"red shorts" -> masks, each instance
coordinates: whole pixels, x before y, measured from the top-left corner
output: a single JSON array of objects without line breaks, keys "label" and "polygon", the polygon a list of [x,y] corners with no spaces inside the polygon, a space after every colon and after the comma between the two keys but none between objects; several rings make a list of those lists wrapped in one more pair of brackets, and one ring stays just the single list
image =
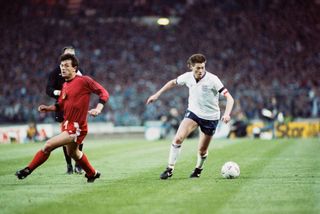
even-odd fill
[{"label": "red shorts", "polygon": [[82,142],[86,136],[87,134],[87,124],[79,125],[79,123],[75,122],[70,122],[67,120],[65,121],[63,121],[61,125],[61,132],[66,131],[68,132],[70,136],[74,137],[74,142],[76,142],[78,144],[82,144]]}]

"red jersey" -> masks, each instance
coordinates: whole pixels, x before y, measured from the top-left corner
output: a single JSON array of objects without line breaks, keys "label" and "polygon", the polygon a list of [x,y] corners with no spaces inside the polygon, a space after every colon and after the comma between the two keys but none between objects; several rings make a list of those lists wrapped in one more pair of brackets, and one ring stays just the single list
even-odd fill
[{"label": "red jersey", "polygon": [[87,115],[89,108],[90,97],[91,93],[97,94],[100,98],[100,102],[104,104],[109,98],[109,94],[106,89],[105,89],[98,83],[89,77],[87,76],[80,76],[76,75],[75,78],[70,81],[66,81],[63,85],[61,93],[58,102],[59,106],[64,113],[64,121],[68,120],[70,122],[77,122],[80,126],[87,125]]}]

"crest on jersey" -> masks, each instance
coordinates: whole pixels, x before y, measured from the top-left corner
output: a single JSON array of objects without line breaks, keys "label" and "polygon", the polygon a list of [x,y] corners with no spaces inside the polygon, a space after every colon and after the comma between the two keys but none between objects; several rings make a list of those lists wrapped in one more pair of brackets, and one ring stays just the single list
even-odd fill
[{"label": "crest on jersey", "polygon": [[205,94],[206,93],[214,92],[212,93],[216,95],[217,93],[218,92],[214,89],[209,87],[211,86],[208,85],[202,85],[202,90]]}]

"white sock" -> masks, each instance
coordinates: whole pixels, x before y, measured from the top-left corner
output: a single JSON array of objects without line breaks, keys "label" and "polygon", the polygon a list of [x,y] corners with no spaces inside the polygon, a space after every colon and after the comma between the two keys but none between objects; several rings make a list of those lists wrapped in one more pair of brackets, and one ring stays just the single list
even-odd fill
[{"label": "white sock", "polygon": [[208,153],[206,153],[206,154],[202,156],[199,154],[198,153],[197,160],[196,168],[198,168],[202,169],[205,161],[208,155]]},{"label": "white sock", "polygon": [[168,167],[173,168],[174,168],[176,162],[181,151],[181,144],[178,144],[172,143],[170,149],[168,164]]}]

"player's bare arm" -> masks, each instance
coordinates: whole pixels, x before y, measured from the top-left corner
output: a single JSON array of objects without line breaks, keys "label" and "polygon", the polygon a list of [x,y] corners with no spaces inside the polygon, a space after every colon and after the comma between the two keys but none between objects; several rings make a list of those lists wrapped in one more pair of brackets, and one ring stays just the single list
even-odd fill
[{"label": "player's bare arm", "polygon": [[224,123],[228,123],[230,120],[231,119],[230,116],[232,108],[233,108],[234,100],[230,93],[228,92],[227,92],[223,95],[226,97],[227,101],[225,110],[224,114],[221,119]]},{"label": "player's bare arm", "polygon": [[155,101],[159,98],[162,93],[168,90],[169,90],[177,85],[176,80],[177,79],[173,79],[173,80],[168,81],[161,89],[154,94],[149,97],[147,101],[147,104],[149,104]]},{"label": "player's bare arm", "polygon": [[56,111],[56,106],[54,105],[46,106],[48,105],[41,105],[38,107],[38,111],[41,112],[45,112]]},{"label": "player's bare arm", "polygon": [[104,106],[102,103],[98,103],[96,107],[97,108],[92,109],[88,111],[89,115],[94,116],[94,117],[100,114]]}]

